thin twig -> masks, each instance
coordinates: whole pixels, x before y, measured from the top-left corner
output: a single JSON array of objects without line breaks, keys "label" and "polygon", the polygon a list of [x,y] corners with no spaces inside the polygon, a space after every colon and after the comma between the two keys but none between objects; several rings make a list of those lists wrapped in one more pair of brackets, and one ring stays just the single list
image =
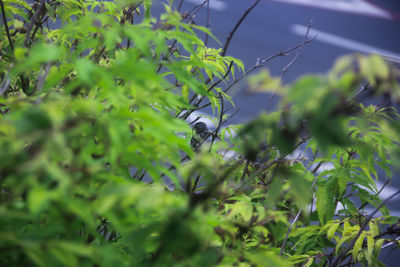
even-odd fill
[{"label": "thin twig", "polygon": [[237,79],[224,90],[224,92],[226,92],[232,87],[245,77],[247,76],[256,69],[257,69],[264,66],[266,63],[277,57],[282,56],[286,56],[287,54],[288,53],[296,49],[297,49],[304,44],[306,44],[314,40],[314,37],[313,39],[309,39],[306,41],[296,45],[295,46],[285,50],[277,53],[259,62],[247,71],[239,78]]},{"label": "thin twig", "polygon": [[[319,162],[315,168],[313,169],[311,173],[314,174],[318,171],[318,169],[322,166],[323,162],[321,162],[323,161]],[[311,214],[313,209],[314,199],[314,195],[311,200],[310,209],[309,215],[310,214]],[[313,188],[318,178],[318,176],[317,176],[314,181],[312,187]]]},{"label": "thin twig", "polygon": [[35,26],[35,28],[31,36],[31,40],[33,40],[34,39],[36,34],[40,27],[42,29],[42,33],[43,31],[42,25],[45,24],[43,23],[47,21],[49,17],[47,15],[40,23],[36,23]]},{"label": "thin twig", "polygon": [[355,95],[353,98],[354,99],[356,98],[368,89],[370,89],[371,88],[369,82],[366,82],[366,83],[362,85],[360,89]]},{"label": "thin twig", "polygon": [[[384,189],[391,181],[391,179],[388,179],[385,183],[377,193],[378,197],[379,195]],[[369,204],[369,202],[365,202],[358,210],[361,211],[364,207],[365,209],[365,206]]]},{"label": "thin twig", "polygon": [[194,192],[196,189],[200,180],[201,176],[199,175],[197,175],[197,176],[194,183],[191,191]]},{"label": "thin twig", "polygon": [[191,14],[191,17],[189,21],[189,24],[193,21],[194,17],[201,9],[207,2],[209,0],[204,0],[203,2],[197,5],[191,9],[188,13],[189,14]]},{"label": "thin twig", "polygon": [[213,132],[212,134],[212,138],[210,144],[210,151],[211,151],[213,144],[216,139],[218,135],[218,133],[222,125],[224,112],[224,101],[223,97],[221,93],[219,93],[220,102],[221,104],[219,120],[216,128]]},{"label": "thin twig", "polygon": [[308,24],[306,33],[304,37],[304,39],[297,51],[296,55],[295,56],[285,67],[282,71],[282,75],[283,75],[287,72],[290,67],[294,65],[294,64],[298,58],[305,44],[308,39],[310,28],[312,27],[313,19],[313,17]]},{"label": "thin twig", "polygon": [[248,173],[249,159],[247,159],[244,167],[242,175],[240,181],[243,181],[247,173]]},{"label": "thin twig", "polygon": [[396,238],[395,241],[390,242],[382,246],[381,249],[383,249],[392,245],[396,244],[397,242],[396,241],[400,240],[400,236]]},{"label": "thin twig", "polygon": [[52,64],[48,63],[43,66],[42,66],[40,71],[39,72],[37,81],[36,90],[36,91],[40,91],[41,90],[43,86],[47,76],[50,70]]},{"label": "thin twig", "polygon": [[282,256],[284,249],[285,246],[288,238],[295,223],[297,223],[298,220],[300,215],[303,210],[304,209],[300,209],[295,218],[291,224],[287,232],[283,243],[280,250],[280,256]]},{"label": "thin twig", "polygon": [[35,13],[32,17],[30,22],[27,27],[26,37],[24,42],[24,46],[27,47],[31,44],[31,32],[33,28],[34,24],[35,25],[38,18],[42,9],[44,8],[45,4],[45,0],[40,0],[40,4],[37,9]]},{"label": "thin twig", "polygon": [[235,33],[241,24],[247,16],[255,7],[260,1],[261,0],[256,0],[253,4],[252,6],[247,9],[239,20],[234,27],[227,38],[221,54],[221,56],[225,56],[226,53],[229,47],[231,41]]},{"label": "thin twig", "polygon": [[11,82],[11,78],[7,77],[9,76],[9,74],[8,72],[5,76],[5,77],[1,85],[0,90],[0,95],[3,95],[8,89]]},{"label": "thin twig", "polygon": [[184,0],[181,0],[178,6],[177,11],[179,12],[181,9],[184,2]]},{"label": "thin twig", "polygon": [[[293,66],[297,60],[305,44],[308,39],[310,28],[312,27],[313,19],[313,17],[308,24],[307,29],[305,34],[304,39],[300,46],[298,47],[297,52],[293,58],[282,70],[281,76],[280,77],[280,81],[283,82],[283,78],[286,73],[289,69],[289,68]],[[269,106],[271,103],[275,94],[271,93],[267,102],[267,106]]]},{"label": "thin twig", "polygon": [[[207,16],[206,20],[207,20],[206,24],[206,28],[209,29],[210,29],[211,22],[210,19],[210,0],[207,0]],[[206,33],[205,40],[205,46],[207,46],[208,42],[209,35],[207,34],[209,33]]]},{"label": "thin twig", "polygon": [[6,33],[9,43],[10,46],[12,51],[14,51],[14,46],[12,42],[11,37],[9,30],[7,21],[6,16],[4,4],[2,0],[0,0],[0,2],[2,14],[4,24]]}]

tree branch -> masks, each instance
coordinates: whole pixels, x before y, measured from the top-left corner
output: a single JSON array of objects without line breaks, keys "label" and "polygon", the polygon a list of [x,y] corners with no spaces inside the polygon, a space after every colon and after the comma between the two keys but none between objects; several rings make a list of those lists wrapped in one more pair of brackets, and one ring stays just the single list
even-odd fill
[{"label": "tree branch", "polygon": [[231,41],[235,33],[241,24],[250,12],[257,6],[260,1],[261,0],[256,0],[253,4],[252,6],[247,9],[239,20],[234,27],[227,38],[221,54],[224,57],[229,47]]},{"label": "tree branch", "polygon": [[312,26],[313,20],[312,18],[308,24],[306,33],[303,41],[299,47],[295,56],[284,68],[282,71],[282,76],[287,72],[290,67],[294,65],[294,64],[297,60],[305,44],[308,39],[310,29]]},{"label": "tree branch", "polygon": [[4,24],[6,33],[9,43],[10,46],[12,51],[14,51],[14,47],[12,42],[11,37],[9,30],[7,21],[6,16],[4,4],[2,0],[0,0],[0,3],[2,14]]},{"label": "tree branch", "polygon": [[0,95],[3,95],[8,89],[11,82],[11,78],[9,77],[9,73],[7,73],[4,78],[1,84],[0,89]]},{"label": "tree branch", "polygon": [[[210,28],[211,23],[210,18],[210,0],[207,0],[207,16],[206,21],[207,19],[206,26],[209,30]],[[205,46],[209,45],[208,44],[208,40],[209,36],[207,32],[206,34],[205,39]]]},{"label": "tree branch", "polygon": [[32,17],[30,22],[27,27],[26,37],[24,42],[24,46],[27,47],[31,44],[32,40],[31,39],[31,32],[39,17],[41,10],[44,8],[45,4],[45,0],[40,0],[40,3],[35,13]]},{"label": "tree branch", "polygon": [[297,214],[295,218],[288,229],[288,230],[286,234],[285,238],[280,250],[280,256],[282,256],[284,249],[285,246],[288,238],[295,223],[297,223],[298,220],[300,215],[303,210],[304,209],[300,209]]},{"label": "tree branch", "polygon": [[[312,26],[313,20],[312,18],[308,24],[308,25],[305,36],[303,41],[300,45],[297,50],[297,52],[294,57],[282,70],[282,72],[280,78],[281,83],[283,82],[283,78],[286,73],[289,69],[291,67],[292,67],[297,60],[305,44],[308,39],[310,29]],[[267,102],[267,106],[269,106],[271,103],[274,96],[274,95],[275,94],[271,93]]]}]

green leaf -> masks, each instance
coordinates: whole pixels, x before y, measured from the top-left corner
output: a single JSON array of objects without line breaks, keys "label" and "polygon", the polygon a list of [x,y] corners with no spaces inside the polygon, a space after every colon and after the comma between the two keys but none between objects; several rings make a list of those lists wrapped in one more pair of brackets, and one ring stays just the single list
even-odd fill
[{"label": "green leaf", "polygon": [[381,57],[377,55],[372,55],[368,57],[362,57],[359,59],[360,65],[361,73],[367,78],[371,85],[375,85],[376,83],[376,78],[385,79],[388,77],[389,73],[389,69],[387,65]]},{"label": "green leaf", "polygon": [[340,225],[340,223],[332,223],[327,232],[327,236],[330,240],[333,237],[337,230]]},{"label": "green leaf", "polygon": [[252,204],[245,200],[242,200],[237,202],[232,206],[231,214],[234,215],[238,214],[239,215],[243,218],[243,220],[247,222],[250,221],[251,218],[253,213],[253,209]]},{"label": "green leaf", "polygon": [[383,239],[378,239],[375,243],[374,247],[373,251],[374,249],[374,257],[377,258],[378,258],[379,255],[383,244],[384,244],[385,240]]},{"label": "green leaf", "polygon": [[51,120],[46,112],[46,111],[39,109],[36,107],[31,107],[31,109],[25,111],[27,112],[23,113],[16,123],[16,127],[19,132],[23,134],[31,133],[35,131],[41,131],[50,130],[52,125],[52,121]]},{"label": "green leaf", "polygon": [[374,54],[370,56],[370,63],[373,68],[375,73],[379,78],[383,79],[387,79],[389,75],[390,72],[388,67],[385,61],[379,56],[375,54]]},{"label": "green leaf", "polygon": [[270,252],[266,252],[268,253],[246,253],[246,259],[247,257],[250,261],[250,262],[258,266],[268,266],[285,267],[289,267],[288,263],[284,261],[279,257]]},{"label": "green leaf", "polygon": [[371,220],[368,225],[369,225],[369,230],[372,236],[374,237],[378,235],[379,235],[379,229],[376,221],[375,220]]},{"label": "green leaf", "polygon": [[251,76],[248,80],[250,87],[250,91],[253,92],[262,92],[281,93],[279,89],[281,85],[281,81],[279,77],[272,77],[268,69],[263,69],[263,70],[258,73],[258,74]]},{"label": "green leaf", "polygon": [[352,255],[354,259],[357,259],[357,257],[359,253],[362,249],[362,247],[366,233],[364,230],[357,239],[353,247],[352,251]]},{"label": "green leaf", "polygon": [[310,257],[306,263],[305,263],[304,267],[309,267],[313,264],[314,260],[314,257]]},{"label": "green leaf", "polygon": [[366,259],[367,257],[368,264],[372,264],[374,248],[375,244],[374,239],[374,235],[370,234],[368,234],[367,237],[367,248]]},{"label": "green leaf", "polygon": [[318,214],[318,217],[322,225],[326,224],[333,216],[335,211],[336,206],[335,204],[333,187],[333,183],[324,183],[323,185],[319,186],[316,195],[317,200],[316,201],[316,206]]},{"label": "green leaf", "polygon": [[46,190],[45,189],[38,186],[34,188],[33,188],[29,194],[28,200],[28,204],[29,208],[33,214],[37,214],[48,207],[51,198],[50,197],[50,193]]}]

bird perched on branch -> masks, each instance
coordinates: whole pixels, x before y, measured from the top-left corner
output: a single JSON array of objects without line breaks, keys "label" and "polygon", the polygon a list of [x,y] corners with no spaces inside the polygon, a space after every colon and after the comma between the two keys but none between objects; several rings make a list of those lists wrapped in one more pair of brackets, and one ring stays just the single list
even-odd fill
[{"label": "bird perched on branch", "polygon": [[196,150],[198,149],[204,140],[208,138],[212,134],[208,129],[207,125],[203,122],[197,122],[194,126],[193,128],[194,132],[191,139],[190,143],[193,149]]}]

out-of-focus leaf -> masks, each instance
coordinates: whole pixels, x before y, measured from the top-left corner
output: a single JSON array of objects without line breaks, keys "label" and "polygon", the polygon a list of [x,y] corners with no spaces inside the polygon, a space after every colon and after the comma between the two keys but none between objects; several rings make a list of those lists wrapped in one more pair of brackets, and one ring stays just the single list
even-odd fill
[{"label": "out-of-focus leaf", "polygon": [[316,195],[317,199],[316,204],[319,220],[320,220],[321,224],[326,224],[326,222],[330,220],[333,216],[336,208],[334,197],[335,191],[335,183],[333,180],[332,182],[326,183],[320,186],[318,186],[317,194]]}]

